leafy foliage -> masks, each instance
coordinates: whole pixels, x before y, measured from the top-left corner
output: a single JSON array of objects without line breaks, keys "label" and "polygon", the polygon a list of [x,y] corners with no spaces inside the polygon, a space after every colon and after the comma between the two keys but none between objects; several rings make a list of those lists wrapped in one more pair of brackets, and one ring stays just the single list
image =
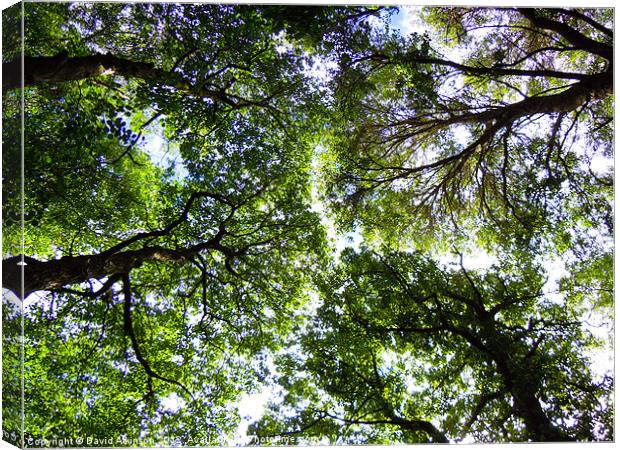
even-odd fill
[{"label": "leafy foliage", "polygon": [[347,248],[339,265],[319,282],[322,304],[293,341],[302,343],[298,354],[284,353],[279,360],[280,383],[286,388],[285,395],[270,404],[269,414],[256,424],[256,431],[266,435],[294,431],[307,438],[327,436],[332,443],[448,442],[469,436],[482,442],[579,439],[609,439],[612,425],[611,410],[604,406],[611,392],[611,378],[593,379],[587,359],[579,355],[596,341],[567,310],[572,295],[564,290],[560,299],[551,299],[545,291],[542,268],[527,264],[516,267],[494,266],[485,272],[471,272],[462,267],[442,267],[419,253],[391,253],[383,256],[363,248],[359,253]]},{"label": "leafy foliage", "polygon": [[[435,8],[428,10],[428,32],[401,37],[388,30],[370,45],[363,45],[341,70],[335,87],[338,99],[334,130],[324,166],[330,175],[325,182],[326,197],[336,210],[342,226],[360,223],[370,237],[379,234],[388,241],[396,229],[416,237],[419,245],[430,245],[448,239],[456,227],[465,237],[475,233],[487,247],[505,236],[562,253],[569,247],[580,247],[589,229],[608,237],[611,232],[611,172],[592,167],[595,160],[604,161],[610,154],[608,137],[612,116],[609,18],[606,11],[481,9]],[[443,46],[432,25],[453,40]],[[577,227],[581,230],[566,242],[566,230]],[[484,28],[494,32],[479,33]],[[584,217],[591,218],[586,226]]]},{"label": "leafy foliage", "polygon": [[[405,35],[392,29],[401,8],[134,3],[24,3],[24,71],[17,39],[3,40],[3,356],[5,429],[21,434],[21,339],[24,344],[24,438],[27,445],[47,439],[83,439],[86,446],[130,446],[140,444],[226,445],[242,427],[238,400],[265,391],[275,393],[264,414],[249,427],[262,443],[363,443],[555,440],[608,440],[612,438],[612,376],[594,372],[590,355],[608,349],[584,319],[596,314],[606,320],[612,306],[612,172],[604,168],[613,156],[612,18],[609,10],[430,8],[418,15],[427,31]],[[331,223],[361,239],[362,248],[339,250],[342,239],[329,241]],[[485,270],[470,270],[462,259],[484,249],[496,263]],[[21,7],[3,13],[4,30],[19,30]],[[563,260],[565,274],[545,267]]]}]

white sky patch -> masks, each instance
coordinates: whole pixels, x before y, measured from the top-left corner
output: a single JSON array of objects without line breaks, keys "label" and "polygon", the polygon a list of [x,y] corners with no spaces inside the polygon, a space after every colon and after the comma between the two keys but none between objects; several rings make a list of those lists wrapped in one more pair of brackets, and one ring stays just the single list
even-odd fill
[{"label": "white sky patch", "polygon": [[[5,288],[2,288],[2,294],[3,302],[5,302],[18,308],[22,306],[22,303],[17,295],[13,292]],[[24,306],[25,306],[27,301],[29,300],[31,296],[30,296],[26,298],[24,302]]]},{"label": "white sky patch", "polygon": [[597,175],[603,175],[608,174],[613,171],[614,167],[614,159],[600,154],[594,154],[590,162],[590,169]]},{"label": "white sky patch", "polygon": [[428,31],[428,27],[424,24],[420,18],[421,6],[416,6],[407,5],[399,8],[398,12],[391,17],[389,27],[394,30],[399,31],[402,36],[407,36],[416,33],[421,35]]},{"label": "white sky patch", "polygon": [[[330,216],[319,196],[317,182],[313,180],[312,187],[312,197],[311,210],[320,216],[322,224],[325,228],[328,240],[331,246],[334,250],[334,257],[337,262],[341,253],[346,247],[351,247],[358,251],[364,240],[360,230],[356,230],[343,234],[337,232],[335,222]],[[326,150],[320,146],[314,150],[313,160],[311,164],[315,179],[319,177],[319,155]]]},{"label": "white sky patch", "polygon": [[471,253],[465,253],[463,256],[463,265],[466,269],[471,270],[480,270],[489,269],[492,265],[497,264],[498,260],[495,256],[489,254],[480,248],[475,254]]},{"label": "white sky patch", "polygon": [[[277,398],[283,389],[279,385],[268,382],[262,386],[260,391],[243,395],[236,404],[239,413],[240,423],[232,440],[227,444],[237,446],[250,444],[251,438],[248,434],[248,428],[250,424],[259,420],[265,412],[266,407],[270,400]],[[277,376],[277,370],[272,356],[268,355],[266,361],[269,372],[272,376]]]},{"label": "white sky patch", "polygon": [[242,397],[237,404],[240,418],[240,422],[237,431],[230,444],[237,446],[250,444],[251,439],[248,435],[248,428],[250,424],[258,420],[264,414],[266,406],[270,399],[274,397],[275,391],[272,386],[263,388],[259,393],[247,394]]},{"label": "white sky patch", "polygon": [[[49,291],[36,291],[31,293],[25,298],[23,303],[24,309],[24,314],[31,310],[31,308],[36,308],[37,306],[42,307],[47,304],[49,304],[49,299],[46,297],[49,295]],[[16,301],[19,302],[19,298],[13,294]]]},{"label": "white sky patch", "polygon": [[546,261],[544,265],[548,275],[548,278],[542,290],[546,293],[546,298],[555,303],[559,304],[563,303],[564,296],[559,292],[559,283],[562,278],[567,276],[568,272],[564,261],[558,258]]},{"label": "white sky patch", "polygon": [[169,412],[174,413],[178,412],[181,409],[186,406],[186,401],[182,398],[176,393],[171,393],[166,397],[162,399],[160,403],[163,408]]},{"label": "white sky patch", "polygon": [[[584,353],[589,358],[591,363],[590,368],[594,377],[599,379],[606,375],[614,375],[614,363],[615,355],[613,349],[613,344],[610,343],[609,348],[587,349]],[[606,337],[613,336],[614,332],[613,327],[605,329]]]},{"label": "white sky patch", "polygon": [[293,45],[289,42],[286,39],[286,34],[283,30],[279,34],[274,36],[274,40],[279,43],[275,48],[275,49],[278,53],[279,54],[283,54],[288,53],[293,51]]},{"label": "white sky patch", "polygon": [[[613,317],[603,315],[601,311],[596,310],[592,310],[579,320],[581,320],[583,329],[604,343],[602,346],[595,348],[589,348],[584,350],[584,355],[590,359],[591,363],[590,368],[596,378],[602,378],[603,376],[614,372],[614,361],[615,355],[613,350],[614,344],[608,340],[614,333],[614,321]],[[559,292],[559,283],[562,278],[569,276],[565,261],[556,258],[545,263],[545,269],[547,270],[548,278],[543,288],[546,298],[555,303],[560,305],[564,303],[564,295]]]},{"label": "white sky patch", "polygon": [[175,178],[180,179],[187,177],[188,172],[184,165],[178,149],[178,144],[173,143],[165,137],[163,128],[161,123],[161,119],[157,119],[154,123],[150,124],[148,128],[144,133],[144,141],[140,143],[140,148],[147,153],[153,164],[164,169],[172,166],[175,170]]},{"label": "white sky patch", "polygon": [[329,74],[333,70],[337,69],[338,65],[336,61],[328,61],[318,57],[313,57],[311,64],[307,64],[304,60],[303,64],[304,66],[303,71],[306,76],[313,78],[317,81],[322,84],[328,82],[331,78]]},{"label": "white sky patch", "polygon": [[[459,249],[463,257],[462,261],[463,267],[467,270],[477,271],[478,270],[488,270],[493,265],[498,263],[498,259],[481,248],[475,248],[475,250],[471,250]],[[436,256],[437,260],[442,264],[446,266],[460,265],[460,257],[453,253],[445,253]]]},{"label": "white sky patch", "polygon": [[420,35],[429,34],[433,39],[436,49],[442,52],[444,56],[453,61],[458,62],[462,61],[465,55],[464,51],[457,47],[450,47],[439,45],[443,41],[443,37],[439,35],[421,19],[422,6],[406,5],[399,7],[398,13],[392,16],[390,22],[390,28],[394,30],[399,31],[401,35],[405,37],[415,33]]},{"label": "white sky patch", "polygon": [[455,139],[460,145],[465,146],[470,144],[472,140],[472,135],[469,129],[463,125],[458,125],[451,127],[451,131],[452,131]]}]

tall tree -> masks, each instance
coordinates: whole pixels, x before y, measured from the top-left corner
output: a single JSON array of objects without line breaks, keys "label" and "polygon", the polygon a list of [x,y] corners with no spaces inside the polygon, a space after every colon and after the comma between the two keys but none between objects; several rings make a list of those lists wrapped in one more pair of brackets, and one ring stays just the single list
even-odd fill
[{"label": "tall tree", "polygon": [[[103,438],[148,438],[157,444],[170,434],[209,443],[232,436],[238,420],[233,404],[243,392],[251,391],[265,369],[253,363],[250,357],[278,344],[278,336],[286,332],[294,307],[304,299],[305,272],[323,252],[323,239],[317,216],[311,212],[309,176],[312,130],[311,93],[304,93],[303,58],[283,32],[288,23],[270,18],[269,10],[248,6],[148,4],[29,4],[24,5],[25,34],[24,145],[25,151],[24,248],[4,246],[3,285],[25,301],[25,440],[93,436],[104,446]],[[4,89],[5,113],[4,142],[20,142],[18,50],[4,54]],[[5,179],[5,235],[18,239],[22,231],[19,195],[21,180]],[[177,156],[177,162],[167,166],[158,162],[157,132]],[[5,168],[21,171],[18,145],[5,152]],[[19,24],[20,9],[9,12]],[[350,10],[331,13],[334,20]]]},{"label": "tall tree", "polygon": [[480,442],[519,441],[610,440],[612,431],[611,377],[597,378],[591,374],[585,353],[595,340],[571,311],[571,291],[563,292],[561,300],[550,298],[543,287],[545,282],[540,268],[522,261],[515,265],[494,266],[487,272],[470,271],[461,266],[446,268],[417,253],[378,254],[365,249],[358,253],[348,248],[332,274],[321,280],[321,306],[293,340],[301,343],[294,353],[284,353],[279,360],[279,381],[286,389],[282,397],[272,402],[268,413],[253,428],[262,436],[298,435],[300,442],[325,437],[339,443],[448,442],[470,438]]},{"label": "tall tree", "polygon": [[[611,252],[611,175],[597,167],[611,155],[612,95],[612,21],[608,10],[431,8],[422,17],[428,28],[444,29],[459,45],[442,45],[437,34],[402,36],[381,30],[395,8],[122,3],[28,3],[23,4],[25,35],[3,40],[3,283],[6,356],[3,407],[16,444],[47,445],[42,439],[91,437],[92,446],[163,444],[171,437],[187,445],[225,444],[238,430],[238,398],[268,385],[285,396],[252,430],[259,436],[282,434],[359,442],[451,442],[465,437],[480,440],[545,440],[610,439],[610,378],[591,375],[586,350],[600,345],[579,322],[587,309],[606,312],[612,301]],[[469,240],[469,251],[480,244],[502,263],[487,273],[444,267],[411,248],[427,248],[436,253]],[[369,250],[338,254],[325,237],[325,216],[333,212],[341,225],[361,225]],[[570,262],[570,276],[559,281],[560,300],[544,292],[544,266],[555,256]],[[3,14],[5,29],[19,30],[21,7]],[[20,341],[24,343],[24,431],[21,423]],[[280,374],[268,373],[276,361]]]},{"label": "tall tree", "polygon": [[[438,236],[442,240],[460,228],[470,234],[482,229],[481,238],[521,235],[533,242],[543,239],[557,246],[583,247],[589,229],[605,236],[611,236],[612,173],[609,169],[612,151],[613,57],[611,10],[545,9],[429,8],[425,14],[426,33],[403,37],[387,32],[352,55],[346,55],[336,84],[338,120],[323,165],[331,175],[325,185],[327,196],[345,224],[362,223],[372,235],[385,228],[383,235],[388,240],[394,229],[410,230],[419,242],[421,236]],[[567,237],[576,226],[584,231]]]}]

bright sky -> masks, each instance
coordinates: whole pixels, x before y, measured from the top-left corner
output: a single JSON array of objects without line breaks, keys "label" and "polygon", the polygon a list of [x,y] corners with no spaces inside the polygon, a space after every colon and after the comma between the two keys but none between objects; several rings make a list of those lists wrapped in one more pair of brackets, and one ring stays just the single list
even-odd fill
[{"label": "bright sky", "polygon": [[148,154],[152,162],[157,166],[163,169],[173,166],[177,179],[181,180],[188,175],[188,171],[184,166],[182,158],[180,156],[177,144],[169,140],[164,136],[164,132],[162,124],[162,116],[148,126],[143,132],[145,139],[139,144],[140,148]]}]

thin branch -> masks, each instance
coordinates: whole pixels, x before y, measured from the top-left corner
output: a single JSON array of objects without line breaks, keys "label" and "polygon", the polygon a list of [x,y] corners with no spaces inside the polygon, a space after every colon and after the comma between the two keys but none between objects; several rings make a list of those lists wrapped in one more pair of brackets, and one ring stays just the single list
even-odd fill
[{"label": "thin branch", "polygon": [[470,276],[468,271],[465,269],[463,261],[463,254],[453,245],[453,250],[459,257],[459,264],[462,272],[466,278],[468,282],[472,288],[478,300],[479,308],[477,308],[478,312],[482,312],[487,316],[487,312],[484,308],[484,298],[481,292]]},{"label": "thin branch", "polygon": [[590,76],[584,73],[566,72],[542,69],[538,70],[526,69],[512,69],[498,66],[488,67],[475,67],[437,58],[415,57],[410,62],[422,64],[431,64],[449,67],[453,68],[465,73],[478,75],[515,76],[554,78],[572,80],[582,80]]},{"label": "thin branch", "polygon": [[230,201],[220,194],[203,191],[198,191],[192,193],[186,202],[182,211],[178,218],[170,223],[165,228],[149,232],[139,233],[130,238],[119,243],[100,253],[100,255],[110,255],[114,254],[136,242],[148,238],[153,238],[165,236],[167,235],[188,219],[189,212],[195,201],[201,198],[209,198],[230,206],[232,206]]},{"label": "thin branch", "polygon": [[430,422],[422,420],[411,420],[399,418],[397,417],[390,419],[363,420],[343,418],[329,413],[325,411],[321,411],[325,414],[325,416],[345,423],[362,424],[372,425],[383,424],[392,425],[413,431],[422,431],[428,434],[434,443],[449,443],[449,441],[445,434],[440,431]]},{"label": "thin branch", "polygon": [[127,273],[122,274],[124,303],[124,312],[123,316],[125,333],[130,339],[134,353],[137,359],[142,366],[149,378],[154,378],[179,387],[189,396],[194,404],[196,404],[196,400],[191,392],[183,384],[178,381],[164,377],[153,371],[148,362],[142,354],[136,334],[133,326],[132,317],[132,303],[131,305],[132,294],[129,274]]},{"label": "thin branch", "polygon": [[98,291],[82,291],[74,289],[68,288],[63,288],[53,289],[52,292],[68,293],[69,294],[78,295],[86,298],[93,299],[98,297],[110,290],[113,284],[120,280],[121,276],[118,274],[112,274],[108,279],[102,286]]},{"label": "thin branch", "polygon": [[180,63],[184,61],[187,58],[194,53],[199,50],[197,47],[194,47],[180,57],[174,64],[170,70],[170,72],[175,72],[175,70],[179,67]]},{"label": "thin branch", "polygon": [[158,111],[155,115],[146,122],[140,126],[140,129],[144,129],[147,127],[161,116],[163,113],[162,111]]},{"label": "thin branch", "polygon": [[500,398],[509,392],[508,388],[504,388],[497,391],[480,395],[479,399],[463,429],[461,433],[465,435],[476,421],[486,406],[492,401]]},{"label": "thin branch", "polygon": [[321,412],[317,411],[320,415],[316,419],[309,423],[305,425],[301,426],[296,430],[286,432],[282,432],[275,434],[270,434],[266,435],[262,434],[258,434],[259,437],[268,438],[272,438],[280,436],[286,436],[300,434],[304,433],[307,430],[313,427],[319,423],[327,417],[326,415]]}]

